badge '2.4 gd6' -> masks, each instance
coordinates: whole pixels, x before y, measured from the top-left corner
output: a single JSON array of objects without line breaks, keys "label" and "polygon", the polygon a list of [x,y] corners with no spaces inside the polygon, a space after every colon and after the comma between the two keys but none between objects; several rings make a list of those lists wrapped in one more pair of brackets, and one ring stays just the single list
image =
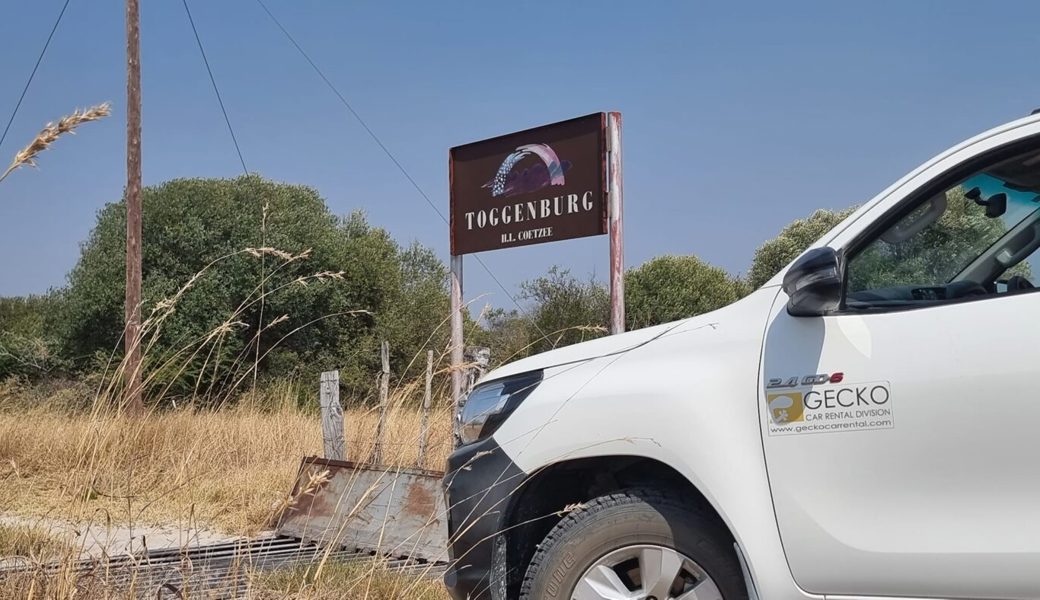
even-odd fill
[{"label": "badge '2.4 gd6'", "polygon": [[801,386],[807,386],[831,383],[841,383],[844,378],[844,373],[839,372],[831,374],[826,373],[809,375],[799,377],[797,376],[785,378],[773,378],[769,379],[766,387],[770,389],[783,388],[791,388]]},{"label": "badge '2.4 gd6'", "polygon": [[444,578],[455,599],[853,600],[962,598],[1016,600],[1040,598],[1040,483],[1035,464],[1039,454],[1036,340],[1040,340],[1040,298],[1031,281],[1040,271],[1040,115],[1000,126],[941,153],[868,201],[758,290],[726,308],[692,318],[558,349],[505,365],[482,378],[459,413],[459,443],[446,476],[452,563]]}]

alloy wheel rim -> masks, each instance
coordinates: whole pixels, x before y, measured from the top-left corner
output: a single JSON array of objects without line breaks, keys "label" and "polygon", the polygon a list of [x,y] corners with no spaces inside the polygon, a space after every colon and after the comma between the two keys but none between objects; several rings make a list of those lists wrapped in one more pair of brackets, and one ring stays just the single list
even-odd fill
[{"label": "alloy wheel rim", "polygon": [[572,600],[723,600],[721,593],[713,580],[702,567],[688,557],[673,549],[657,545],[632,545],[612,551],[601,557],[588,568],[579,580],[571,594]]}]

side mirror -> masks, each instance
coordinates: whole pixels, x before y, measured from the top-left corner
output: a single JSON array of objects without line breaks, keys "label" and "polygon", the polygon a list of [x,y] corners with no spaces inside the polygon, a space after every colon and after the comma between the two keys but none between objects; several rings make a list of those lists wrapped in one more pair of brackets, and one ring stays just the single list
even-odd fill
[{"label": "side mirror", "polygon": [[793,316],[821,316],[837,309],[841,300],[842,277],[839,256],[834,249],[826,247],[811,250],[798,259],[790,268],[783,279],[782,288],[789,297],[788,313]]}]

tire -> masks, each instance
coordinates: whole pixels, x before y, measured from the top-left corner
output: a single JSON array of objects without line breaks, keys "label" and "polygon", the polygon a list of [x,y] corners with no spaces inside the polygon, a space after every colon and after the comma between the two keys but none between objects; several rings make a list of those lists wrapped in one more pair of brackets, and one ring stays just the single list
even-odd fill
[{"label": "tire", "polygon": [[[664,560],[651,560],[645,552],[677,553],[683,565],[669,592],[653,596],[659,600],[678,597],[698,585],[696,599],[748,600],[740,565],[729,534],[715,517],[694,508],[696,503],[653,490],[639,488],[626,490],[597,498],[570,513],[553,528],[536,550],[521,586],[521,600],[571,600],[575,598],[612,597],[588,593],[599,573],[616,560],[624,561],[616,567],[607,567],[622,576],[611,585],[623,584],[639,597],[648,597],[646,587],[663,589],[652,581],[642,582],[642,566],[633,578],[632,564],[665,564]],[[706,575],[711,581],[699,579]],[[629,554],[636,557],[625,560]]]}]

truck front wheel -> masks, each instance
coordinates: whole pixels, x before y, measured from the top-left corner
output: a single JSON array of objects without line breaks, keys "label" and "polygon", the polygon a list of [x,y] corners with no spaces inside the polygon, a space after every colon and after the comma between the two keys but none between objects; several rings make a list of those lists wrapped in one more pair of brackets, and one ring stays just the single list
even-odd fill
[{"label": "truck front wheel", "polygon": [[522,584],[521,598],[527,600],[747,600],[747,595],[738,559],[728,535],[716,519],[692,507],[692,503],[652,490],[634,489],[599,497],[572,511],[552,529],[535,553]]}]

